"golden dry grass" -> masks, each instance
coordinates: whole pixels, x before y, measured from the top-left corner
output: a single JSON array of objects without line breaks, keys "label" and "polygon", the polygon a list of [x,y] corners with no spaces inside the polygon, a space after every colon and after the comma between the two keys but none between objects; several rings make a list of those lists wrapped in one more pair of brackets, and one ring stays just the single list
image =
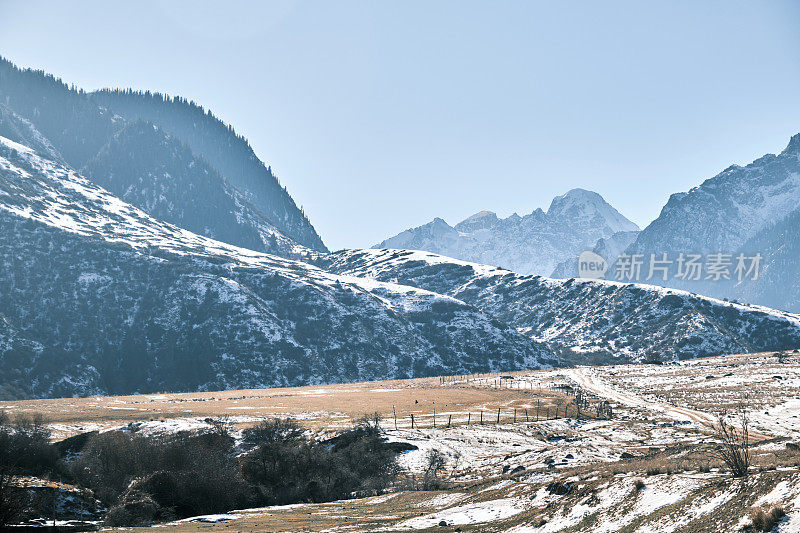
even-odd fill
[{"label": "golden dry grass", "polygon": [[[453,424],[464,424],[471,412],[470,422],[476,423],[482,410],[485,423],[496,422],[497,408],[501,408],[501,422],[513,421],[513,410],[517,409],[518,422],[524,421],[526,408],[530,419],[534,419],[537,402],[543,418],[547,412],[553,417],[557,404],[561,412],[571,398],[551,390],[495,388],[491,385],[496,378],[492,377],[489,381],[441,383],[439,378],[429,378],[307,386],[303,387],[241,390],[193,393],[171,393],[100,397],[51,399],[0,402],[0,410],[12,416],[41,414],[48,422],[56,425],[58,437],[65,437],[91,427],[109,427],[140,421],[231,416],[243,418],[296,417],[308,427],[320,430],[342,428],[366,414],[378,412],[391,425],[396,412],[399,427],[410,427],[410,415],[414,415],[416,425],[432,426],[434,410],[437,414],[437,426],[446,424],[451,414]],[[576,415],[573,406],[570,415]]]}]

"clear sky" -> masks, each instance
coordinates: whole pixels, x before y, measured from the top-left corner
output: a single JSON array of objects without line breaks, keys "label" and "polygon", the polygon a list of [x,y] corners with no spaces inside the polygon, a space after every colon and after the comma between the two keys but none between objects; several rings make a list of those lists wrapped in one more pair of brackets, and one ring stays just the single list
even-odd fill
[{"label": "clear sky", "polygon": [[800,2],[718,2],[422,1],[136,2],[0,0],[0,54],[20,65],[43,69],[84,88],[131,87],[182,95],[206,106],[248,138],[258,155],[274,169],[330,248],[364,247],[439,215],[452,224],[479,210],[526,214],[574,186],[595,190],[636,223],[644,226],[657,216],[670,193],[689,189],[733,163],[745,164],[764,154],[783,150],[791,134],[800,132]]}]

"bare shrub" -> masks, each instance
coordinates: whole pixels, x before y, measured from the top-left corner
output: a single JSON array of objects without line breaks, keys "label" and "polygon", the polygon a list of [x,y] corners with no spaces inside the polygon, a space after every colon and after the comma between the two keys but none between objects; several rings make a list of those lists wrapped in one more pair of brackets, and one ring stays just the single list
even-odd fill
[{"label": "bare shrub", "polygon": [[756,531],[767,532],[771,531],[774,527],[786,514],[783,508],[778,505],[776,505],[768,510],[762,507],[754,509],[750,512],[751,528]]},{"label": "bare shrub", "polygon": [[447,459],[444,453],[437,449],[430,449],[426,457],[426,468],[423,475],[422,486],[423,490],[435,490],[441,488],[443,484],[440,476],[446,465]]},{"label": "bare shrub", "polygon": [[637,479],[634,483],[634,488],[638,491],[640,491],[644,489],[646,485],[645,486],[645,482],[641,479]]},{"label": "bare shrub", "polygon": [[712,452],[714,456],[724,462],[730,470],[734,477],[746,477],[751,461],[749,431],[749,420],[746,409],[740,407],[738,414],[738,426],[727,421],[724,414],[719,418],[715,428],[715,434],[720,442]]},{"label": "bare shrub", "polygon": [[112,527],[123,526],[149,526],[157,522],[163,518],[160,516],[162,509],[148,494],[131,492],[125,495],[119,503],[111,507],[107,512],[105,516],[105,524]]},{"label": "bare shrub", "polygon": [[294,419],[287,418],[283,419],[279,418],[274,418],[262,422],[254,426],[243,431],[243,440],[250,444],[274,443],[279,442],[293,442],[302,438],[306,430]]},{"label": "bare shrub", "polygon": [[254,489],[256,505],[272,505],[308,501],[318,502],[381,493],[396,477],[398,469],[394,449],[381,434],[378,417],[370,415],[356,421],[352,428],[324,441],[308,437],[303,429],[293,421],[277,419],[260,424],[244,435],[255,447],[240,458],[243,476]]}]

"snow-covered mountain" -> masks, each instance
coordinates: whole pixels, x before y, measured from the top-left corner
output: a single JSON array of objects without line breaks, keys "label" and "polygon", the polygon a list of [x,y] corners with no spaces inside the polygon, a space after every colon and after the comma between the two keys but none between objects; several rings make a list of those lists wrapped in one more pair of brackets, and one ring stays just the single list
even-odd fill
[{"label": "snow-covered mountain", "polygon": [[258,387],[535,367],[556,362],[546,348],[482,311],[455,298],[412,287],[329,273],[311,265],[224,244],[153,218],[67,168],[18,143],[0,137],[0,316],[0,387],[17,395],[51,396]]},{"label": "snow-covered mountain", "polygon": [[560,263],[577,257],[579,253],[594,246],[598,241],[623,231],[638,231],[638,227],[618,212],[597,193],[580,189],[574,189],[561,196],[554,198],[547,212],[538,209],[522,217],[516,214],[500,220],[495,213],[484,211],[475,214],[452,227],[439,217],[420,227],[407,230],[378,244],[373,248],[422,250],[472,262],[501,266],[522,274],[550,275]]},{"label": "snow-covered mountain", "polygon": [[[797,315],[703,297],[678,290],[603,281],[553,280],[523,272],[571,274],[577,254],[589,248],[609,260],[642,243],[668,241],[672,230],[660,236],[656,222],[643,240],[636,227],[595,193],[577,189],[554,199],[548,210],[502,219],[485,210],[452,227],[440,219],[385,241],[381,246],[441,252],[376,249],[328,253],[307,218],[241,136],[201,108],[180,98],[126,91],[86,94],[40,72],[18,69],[0,58],[0,394],[1,398],[240,388],[507,370],[573,363],[640,360],[656,353],[667,359],[800,347],[800,319]],[[783,154],[766,157],[743,169],[725,171],[725,177],[670,200],[659,224],[676,228],[676,247],[703,238],[702,224],[716,223],[711,244],[730,244],[748,251],[764,247],[766,269],[749,296],[781,302],[798,301],[798,158],[800,138],[796,136]],[[699,209],[720,210],[737,217],[732,229],[722,227],[725,218],[695,213]],[[695,216],[683,229],[675,213]],[[734,292],[743,288],[718,284],[716,290]],[[790,215],[768,219],[773,210]],[[466,257],[483,265],[443,256]]]},{"label": "snow-covered mountain", "polygon": [[256,387],[536,367],[571,362],[638,360],[656,352],[670,358],[800,346],[800,320],[794,315],[718,301],[671,290],[606,282],[558,281],[455,260],[423,252],[370,250],[308,255],[317,266],[232,246],[160,221],[125,202],[68,167],[46,158],[46,143],[36,150],[0,137],[0,317],[0,393],[16,397]]},{"label": "snow-covered mountain", "polygon": [[338,252],[327,256],[326,268],[334,272],[417,287],[454,297],[479,308],[537,341],[544,343],[565,360],[576,364],[639,361],[657,354],[664,359],[689,358],[713,355],[800,347],[800,316],[755,306],[747,306],[691,294],[680,290],[605,281],[547,279],[539,276],[521,275],[503,269],[455,260],[426,252],[395,250],[355,250]]},{"label": "snow-covered mountain", "polygon": [[[800,254],[794,242],[798,233],[798,214],[800,210],[800,134],[792,137],[787,147],[777,155],[768,154],[743,167],[734,165],[687,192],[672,195],[658,218],[642,231],[625,253],[629,255],[640,254],[647,261],[652,253],[659,257],[666,253],[667,259],[672,260],[666,282],[657,276],[648,282],[675,287],[720,297],[739,298],[754,303],[800,312],[800,300],[796,296],[800,291],[800,278],[796,275]],[[730,256],[729,274],[732,280],[707,280],[708,271],[704,270],[698,281],[676,278],[678,265],[676,260],[681,253],[702,255],[704,264],[710,254],[721,253]],[[739,253],[751,257],[758,253],[763,256],[759,279],[753,281],[751,275],[740,282],[734,273]],[[616,277],[614,265],[605,277],[612,279]]]}]

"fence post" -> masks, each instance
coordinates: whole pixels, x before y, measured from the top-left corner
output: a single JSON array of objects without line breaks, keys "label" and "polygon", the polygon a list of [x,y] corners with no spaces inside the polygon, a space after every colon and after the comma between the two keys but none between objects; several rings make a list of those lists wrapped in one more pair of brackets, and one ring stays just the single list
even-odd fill
[{"label": "fence post", "polygon": [[497,422],[495,423],[499,424],[500,420],[500,407],[498,407],[497,416]]},{"label": "fence post", "polygon": [[434,406],[433,411],[433,426],[435,429],[436,425],[436,411]]},{"label": "fence post", "polygon": [[452,415],[449,415],[448,420],[447,427],[450,428],[451,426]]},{"label": "fence post", "polygon": [[416,428],[415,427],[415,424],[413,412],[411,415],[411,419],[412,429]]},{"label": "fence post", "polygon": [[468,426],[470,425],[471,413],[472,412],[468,412],[468,420],[467,424]]},{"label": "fence post", "polygon": [[517,410],[518,409],[514,408],[514,412],[513,423],[516,424],[516,416]]},{"label": "fence post", "polygon": [[397,429],[397,419],[395,406],[393,404],[393,411],[394,425],[396,431]]},{"label": "fence post", "polygon": [[483,425],[483,412],[481,409],[480,414],[480,424]]},{"label": "fence post", "polygon": [[525,412],[526,422],[529,422],[528,411],[526,407]]}]

